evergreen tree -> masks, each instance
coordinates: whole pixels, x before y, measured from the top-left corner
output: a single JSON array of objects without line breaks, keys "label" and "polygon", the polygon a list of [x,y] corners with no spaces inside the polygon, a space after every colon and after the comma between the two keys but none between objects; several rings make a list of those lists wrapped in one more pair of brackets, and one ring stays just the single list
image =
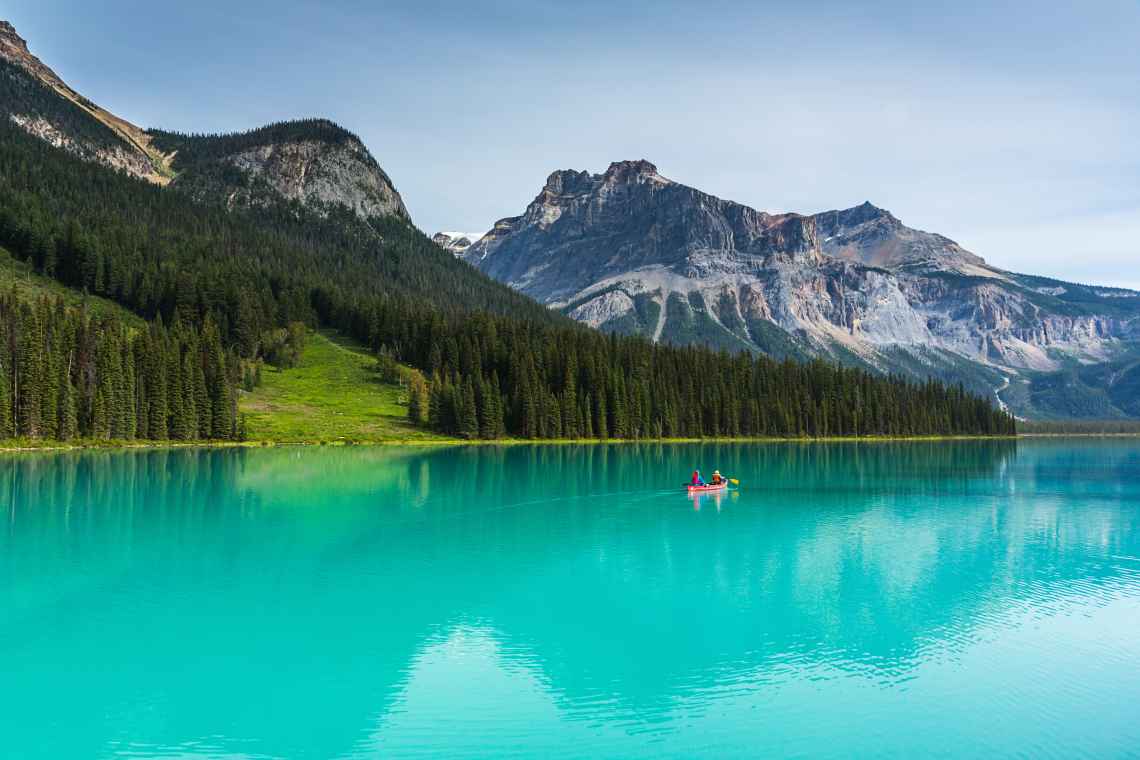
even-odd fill
[{"label": "evergreen tree", "polygon": [[[9,357],[4,351],[0,356],[0,440],[13,437],[15,431],[12,410],[12,382],[9,369]],[[6,347],[7,340],[3,340],[0,344],[0,350]],[[7,337],[0,331],[0,339]]]},{"label": "evergreen tree", "polygon": [[78,418],[75,390],[73,386],[69,367],[70,363],[70,354],[67,362],[60,363],[60,375],[58,383],[60,392],[57,410],[58,417],[57,438],[64,441],[72,439],[79,435]]},{"label": "evergreen tree", "polygon": [[473,381],[469,378],[463,383],[462,390],[461,405],[459,415],[459,433],[463,438],[473,439],[479,436],[480,426]]}]

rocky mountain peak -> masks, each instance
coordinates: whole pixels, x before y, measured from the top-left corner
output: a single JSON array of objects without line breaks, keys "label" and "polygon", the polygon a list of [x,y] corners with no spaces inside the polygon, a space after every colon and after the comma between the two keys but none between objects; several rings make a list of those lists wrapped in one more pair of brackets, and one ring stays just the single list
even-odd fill
[{"label": "rocky mountain peak", "polygon": [[8,21],[0,20],[0,58],[22,68],[37,79],[55,89],[66,86],[54,72],[30,52],[27,42],[18,34],[14,26]]},{"label": "rocky mountain peak", "polygon": [[901,224],[888,210],[873,205],[870,201],[865,201],[861,204],[850,208],[823,212],[813,215],[822,234],[826,235],[825,230],[849,229],[865,224],[875,222],[882,222],[892,224]]},{"label": "rocky mountain peak", "polygon": [[39,74],[43,70],[51,71],[30,52],[27,42],[18,34],[14,26],[8,21],[0,20],[0,58],[20,66],[33,73]]},{"label": "rocky mountain peak", "polygon": [[587,171],[563,170],[557,170],[549,175],[543,187],[544,193],[554,196],[577,194],[589,191],[593,184],[593,178]]},{"label": "rocky mountain peak", "polygon": [[610,183],[619,183],[640,182],[649,179],[665,180],[659,173],[656,166],[646,159],[620,161],[611,163],[603,176],[604,180]]},{"label": "rocky mountain peak", "polygon": [[982,276],[992,276],[984,260],[943,236],[907,227],[890,212],[866,201],[860,205],[845,209],[823,212],[813,215],[822,251],[831,257],[854,261],[877,267],[891,268],[920,266]]},{"label": "rocky mountain peak", "polygon": [[484,233],[442,231],[435,233],[432,237],[433,242],[461,258],[472,245],[483,237]]},{"label": "rocky mountain peak", "polygon": [[715,280],[772,266],[811,265],[821,258],[813,219],[795,214],[772,216],[716,197],[662,177],[655,165],[645,160],[614,161],[602,174],[563,170],[550,174],[543,189],[521,216],[500,220],[492,231],[467,249],[462,257],[488,274],[546,303],[567,302],[593,283],[634,270],[652,271],[657,279]]},{"label": "rocky mountain peak", "polygon": [[5,20],[0,20],[0,54],[8,55],[9,49],[27,54],[28,52],[26,41],[20,37],[11,23]]}]

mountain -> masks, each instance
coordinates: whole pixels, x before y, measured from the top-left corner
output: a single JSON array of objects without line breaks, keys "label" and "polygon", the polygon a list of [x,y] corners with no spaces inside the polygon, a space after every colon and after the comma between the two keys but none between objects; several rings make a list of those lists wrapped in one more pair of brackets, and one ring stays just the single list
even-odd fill
[{"label": "mountain", "polygon": [[441,231],[432,236],[432,241],[458,256],[462,256],[473,243],[482,237],[482,233],[469,233]]},{"label": "mountain", "polygon": [[322,212],[336,206],[346,206],[363,219],[391,214],[410,221],[406,207],[390,179],[357,136],[324,118],[277,123],[238,134],[196,136],[153,130],[148,132],[157,147],[171,157],[171,164],[176,172],[172,185],[202,200],[224,198],[228,207],[271,204],[282,198]]},{"label": "mountain", "polygon": [[[1136,408],[1109,391],[1116,374],[1088,369],[1140,355],[1140,292],[1087,286],[1002,271],[943,236],[909,228],[891,214],[870,204],[812,215],[771,214],[713,196],[663,177],[654,165],[644,160],[613,163],[603,174],[556,170],[522,215],[503,219],[462,254],[463,259],[487,274],[584,323],[611,332],[644,335],[661,342],[696,344],[801,358],[820,356],[882,371],[963,382],[978,392],[995,393],[1021,415],[1041,417],[1130,416]],[[1076,371],[1104,403],[1082,405],[1074,386],[1061,379]]]},{"label": "mountain", "polygon": [[30,52],[27,44],[9,22],[0,20],[0,115],[30,134],[83,159],[93,161],[161,186],[171,186],[205,201],[221,201],[231,208],[238,205],[267,205],[282,199],[323,211],[342,204],[363,218],[392,214],[409,220],[408,212],[394,185],[358,137],[325,119],[294,120],[231,135],[189,135],[157,130],[145,130],[102,108],[71,88],[51,69]]}]

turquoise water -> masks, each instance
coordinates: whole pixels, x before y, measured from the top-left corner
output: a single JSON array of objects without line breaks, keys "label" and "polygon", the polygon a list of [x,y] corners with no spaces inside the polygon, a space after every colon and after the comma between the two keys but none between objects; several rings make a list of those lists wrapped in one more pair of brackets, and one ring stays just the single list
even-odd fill
[{"label": "turquoise water", "polygon": [[[823,445],[481,447],[438,450],[367,448],[21,454],[0,456],[0,756],[19,758],[183,757],[194,758],[944,756],[1116,757],[1140,754],[1140,441],[1046,441]],[[677,486],[694,467],[719,468],[743,480],[739,492],[690,500]]]}]

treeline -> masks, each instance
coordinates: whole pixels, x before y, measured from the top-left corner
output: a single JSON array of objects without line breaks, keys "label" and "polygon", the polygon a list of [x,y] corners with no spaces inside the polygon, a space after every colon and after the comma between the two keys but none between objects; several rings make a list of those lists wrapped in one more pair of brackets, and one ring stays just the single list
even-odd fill
[{"label": "treeline", "polygon": [[[401,324],[399,334],[373,334],[374,346],[401,345],[401,358],[424,371],[431,381],[410,386],[409,416],[441,432],[471,438],[588,438],[921,435],[971,434],[1008,435],[1016,432],[1013,418],[959,386],[948,387],[934,380],[918,383],[817,361],[804,364],[742,354],[713,353],[705,349],[656,346],[642,339],[531,325],[484,316],[449,324],[442,320]],[[378,325],[395,325],[393,320],[377,320]]]},{"label": "treeline", "polygon": [[[357,135],[326,119],[315,118],[281,121],[245,131],[225,134],[207,134],[185,133],[154,129],[147,130],[155,147],[165,153],[177,152],[177,161],[180,171],[218,161],[234,154],[263,146],[301,140],[309,141],[316,140],[332,145],[342,145],[355,142],[363,144]],[[366,160],[372,165],[381,169],[370,155]]]},{"label": "treeline", "polygon": [[244,435],[236,413],[236,384],[241,371],[237,358],[224,351],[217,326],[208,320],[200,331],[180,321],[168,330],[157,323],[142,331],[111,317],[93,318],[84,310],[65,306],[61,299],[40,298],[33,303],[21,300],[13,293],[0,297],[0,439],[17,438],[67,440],[77,438],[108,440],[171,440],[238,439]]},{"label": "treeline", "polygon": [[1019,426],[1019,431],[1024,434],[1059,435],[1140,435],[1140,420],[1116,419],[1114,420],[1054,420],[1022,421]]}]

